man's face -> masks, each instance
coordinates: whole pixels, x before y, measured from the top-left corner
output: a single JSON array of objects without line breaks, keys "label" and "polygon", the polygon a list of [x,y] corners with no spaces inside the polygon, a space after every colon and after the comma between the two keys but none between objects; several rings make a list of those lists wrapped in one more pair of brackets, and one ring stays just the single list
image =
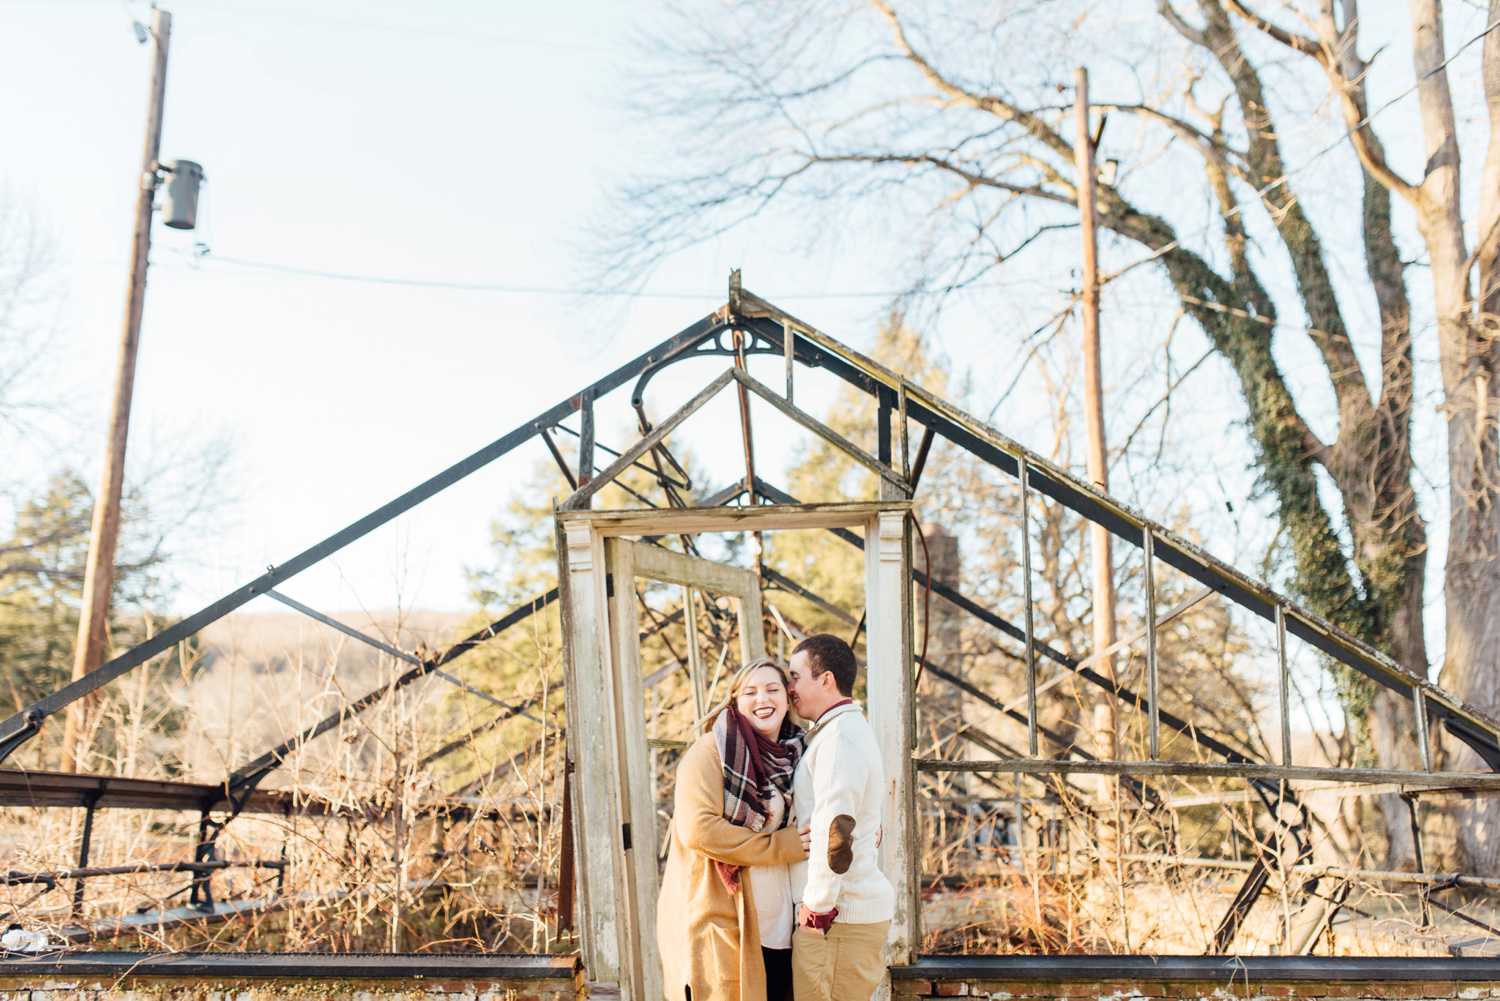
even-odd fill
[{"label": "man's face", "polygon": [[827,673],[814,677],[807,651],[800,651],[792,655],[788,667],[789,688],[788,693],[791,704],[804,719],[815,720],[832,700],[828,698],[827,690],[834,688],[832,675]]}]

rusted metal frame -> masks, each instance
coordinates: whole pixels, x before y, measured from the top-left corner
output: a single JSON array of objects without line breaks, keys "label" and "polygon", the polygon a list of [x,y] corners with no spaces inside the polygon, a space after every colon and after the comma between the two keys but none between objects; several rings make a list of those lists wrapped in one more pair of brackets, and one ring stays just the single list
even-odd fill
[{"label": "rusted metal frame", "polygon": [[285,863],[274,860],[218,860],[206,863],[182,861],[178,862],[147,862],[114,866],[80,867],[48,872],[22,872],[13,870],[0,874],[0,885],[51,884],[67,880],[81,881],[92,878],[166,872],[195,872],[208,869],[214,870],[236,868],[281,869]]},{"label": "rusted metal frame", "polygon": [[[1500,789],[1484,789],[1465,784],[1412,788],[1400,783],[1375,783],[1362,785],[1333,783],[1302,789],[1302,795],[1308,798],[1330,796],[1340,799],[1356,799],[1387,795],[1401,795],[1424,796],[1450,794],[1474,798],[1490,798],[1500,793]],[[1198,806],[1242,803],[1245,799],[1243,792],[1233,793],[1207,793],[1174,797],[1168,805],[1178,810]]]},{"label": "rusted metal frame", "polygon": [[[1307,833],[1311,820],[1306,806],[1289,788],[1285,776],[1277,776],[1274,783],[1267,778],[1250,778],[1249,785],[1261,801],[1273,823],[1273,829],[1257,841],[1256,861],[1268,878],[1271,859],[1275,859],[1283,881],[1288,880],[1295,867],[1312,857],[1312,845]],[[1226,952],[1259,896],[1266,889],[1267,879],[1252,870],[1216,930],[1215,940],[1221,952]],[[1284,866],[1284,850],[1287,836],[1296,847],[1292,867]],[[1288,802],[1297,810],[1297,820],[1288,823],[1281,808]],[[1318,880],[1312,879],[1302,883],[1299,892],[1308,893],[1316,890]]]},{"label": "rusted metal frame", "polygon": [[512,609],[499,619],[451,646],[437,656],[421,662],[386,685],[378,686],[352,702],[346,704],[316,723],[264,753],[232,772],[227,781],[228,792],[233,796],[243,793],[285,761],[290,752],[347,720],[361,713],[390,693],[409,684],[547,607],[558,599],[558,589],[554,588],[541,595]]},{"label": "rusted metal frame", "polygon": [[[1025,631],[951,586],[914,569],[912,575],[917,584],[930,585],[933,591],[959,608],[1015,640],[1025,642]],[[1145,699],[1133,691],[1118,685],[1069,656],[1043,642],[1036,642],[1035,647],[1037,653],[1059,664],[1139,710],[1144,709]],[[1194,743],[1230,762],[1253,763],[1254,759],[1214,737],[1203,733],[1187,721],[1169,712],[1162,711],[1159,717],[1168,727],[1179,732]],[[757,489],[775,503],[795,504],[800,503],[796,498],[762,479],[757,484]],[[863,549],[863,540],[846,529],[833,528],[828,530],[851,546]]]},{"label": "rusted metal frame", "polygon": [[[1317,863],[1298,863],[1290,869],[1291,873],[1320,879],[1324,877],[1417,886],[1426,885],[1435,893],[1454,888],[1467,888],[1493,891],[1500,890],[1500,878],[1475,876],[1455,873],[1422,873],[1405,870],[1386,870],[1359,868]],[[1253,862],[1230,859],[1175,855],[1159,853],[1122,853],[1121,860],[1165,864],[1182,868],[1200,868],[1247,871],[1253,866]]]},{"label": "rusted metal frame", "polygon": [[1289,766],[1294,764],[1291,733],[1290,710],[1290,680],[1287,651],[1287,640],[1285,616],[1285,607],[1278,603],[1275,610],[1277,658],[1280,749],[1280,763]]},{"label": "rusted metal frame", "polygon": [[212,863],[219,861],[217,850],[217,838],[235,814],[237,810],[222,822],[214,820],[206,807],[200,814],[198,839],[194,846],[194,863],[196,864],[189,887],[190,891],[189,906],[199,909],[211,909],[214,904],[212,888]]},{"label": "rusted metal frame", "polygon": [[412,665],[421,665],[421,661],[417,656],[364,633],[308,606],[274,589],[270,589],[266,592],[267,596],[324,625],[396,659]]},{"label": "rusted metal frame", "polygon": [[[10,954],[0,960],[0,976],[25,980],[147,977],[162,978],[161,984],[147,988],[154,994],[211,996],[201,983],[227,979],[283,978],[307,984],[286,991],[299,996],[362,996],[347,985],[372,978],[422,982],[515,982],[518,996],[549,994],[548,981],[573,983],[578,966],[576,956],[468,954],[351,954],[79,950],[56,950],[36,955]],[[318,902],[347,899],[349,892],[317,897]],[[278,905],[275,900],[254,901],[262,912]],[[133,925],[154,929],[153,913]],[[111,922],[100,934],[131,930]],[[414,886],[421,891],[430,890],[434,884],[422,880]],[[69,930],[85,938],[84,929]],[[327,978],[328,984],[312,983]],[[177,922],[167,917],[169,927]]]},{"label": "rusted metal frame", "polygon": [[[471,745],[475,738],[496,728],[512,719],[522,715],[543,700],[539,693],[518,703],[507,706],[496,716],[424,755],[418,760],[418,768],[424,768],[446,756]],[[537,720],[544,726],[549,725],[544,721]]]},{"label": "rusted metal frame", "polygon": [[950,761],[943,759],[920,759],[919,768],[932,771],[968,771],[1019,772],[1030,774],[1164,775],[1209,778],[1240,778],[1272,786],[1279,780],[1297,781],[1337,779],[1352,782],[1383,783],[1404,779],[1415,786],[1427,783],[1446,784],[1457,778],[1479,783],[1488,788],[1500,788],[1500,775],[1475,775],[1468,773],[1414,773],[1391,769],[1300,766],[1289,767],[1256,762],[1147,761],[1086,759],[1077,761],[1040,758],[995,761]]},{"label": "rusted metal frame", "polygon": [[[1431,897],[1431,893],[1451,888],[1461,884],[1445,880],[1442,882],[1428,886],[1428,904],[1452,916],[1483,930],[1493,937],[1500,938],[1500,929],[1462,912],[1461,908],[1452,906]],[[1459,877],[1453,877],[1454,881]]]},{"label": "rusted metal frame", "polygon": [[[1041,982],[1046,984],[1087,982],[1089,986],[1066,992],[1071,994],[1098,993],[1097,985],[1117,982],[1169,985],[1161,993],[1173,995],[1184,991],[1174,986],[1184,981],[1211,982],[1219,985],[1336,982],[1349,985],[1337,993],[1355,995],[1371,985],[1394,981],[1488,981],[1494,977],[1495,960],[1486,958],[1322,956],[1057,955],[969,956],[925,956],[908,965],[891,968],[892,981]],[[911,986],[902,985],[902,995],[912,990]]]},{"label": "rusted metal frame", "polygon": [[[986,692],[959,676],[928,659],[916,657],[925,673],[929,673],[997,711],[1023,726],[1027,726],[1028,718],[1025,714],[1002,703]],[[849,625],[857,622],[852,614],[771,567],[766,565],[761,572],[767,583],[797,595]],[[1039,724],[1038,732],[1064,751],[1071,753],[1086,761],[1095,759],[1091,753],[1071,742],[1059,732]],[[1142,802],[1159,801],[1159,797],[1145,785],[1126,775],[1123,779]]]},{"label": "rusted metal frame", "polygon": [[569,486],[571,490],[576,490],[579,484],[576,476],[568,465],[549,429],[543,427],[539,433]]},{"label": "rusted metal frame", "polygon": [[[98,809],[157,809],[178,811],[199,810],[206,801],[216,806],[223,801],[224,784],[209,784],[78,773],[41,772],[15,769],[0,769],[0,806],[83,809],[93,800]],[[289,799],[276,790],[260,790],[246,804],[246,812],[281,812]]]},{"label": "rusted metal frame", "polygon": [[[201,813],[198,838],[194,850],[194,862],[204,863],[216,861],[217,839],[227,825],[242,812],[247,801],[264,778],[286,761],[291,751],[366,710],[389,694],[421,678],[557,600],[559,591],[555,588],[530,602],[513,609],[505,616],[450,647],[434,658],[419,662],[390,683],[373,689],[355,701],[346,704],[317,723],[232,772],[224,784],[223,798],[227,803],[226,815],[221,821],[211,816],[214,804],[206,802]],[[190,902],[199,909],[212,907],[211,871],[195,873]],[[525,712],[530,706],[523,702],[520,706],[507,706],[502,718]]]},{"label": "rusted metal frame", "polygon": [[[418,656],[383,642],[272,589],[267,595],[295,610],[352,638],[396,659],[418,667],[424,663]],[[489,693],[470,685],[452,674],[440,668],[432,668],[429,673],[467,693],[507,709],[509,704]]]},{"label": "rusted metal frame", "polygon": [[[1402,797],[1408,809],[1411,833],[1413,838],[1414,858],[1417,873],[1426,873],[1423,837],[1420,820],[1418,800],[1416,796],[1406,795]],[[1427,928],[1432,926],[1432,912],[1429,886],[1424,885],[1419,892],[1419,899],[1421,918],[1421,927]]]},{"label": "rusted metal frame", "polygon": [[594,455],[596,444],[595,411],[594,409],[595,395],[591,390],[585,390],[581,397],[581,428],[579,438],[578,485],[581,489],[593,479],[594,471]]},{"label": "rusted metal frame", "polygon": [[1432,755],[1428,730],[1426,697],[1421,686],[1413,686],[1412,690],[1413,712],[1416,728],[1416,738],[1419,746],[1420,758],[1422,766],[1425,771],[1431,771],[1433,767]]},{"label": "rusted metal frame", "polygon": [[[900,471],[902,478],[910,484],[912,467],[911,460],[909,428],[907,409],[906,382],[902,379],[898,388],[897,420],[900,433],[898,439],[900,447],[899,451],[901,460]],[[915,489],[913,485],[911,489],[914,494]]]},{"label": "rusted metal frame", "polygon": [[[957,733],[958,737],[968,741],[998,757],[1022,757],[1019,751],[973,724],[967,723]],[[1059,777],[1058,781],[1082,799],[1092,799],[1092,794],[1089,790],[1070,782],[1064,777]],[[990,776],[976,773],[976,777],[987,782],[994,788],[1008,795],[1004,788]],[[1043,782],[1043,789],[1047,788]]]},{"label": "rusted metal frame", "polygon": [[1089,667],[1118,652],[1127,648],[1144,639],[1149,639],[1153,629],[1158,630],[1185,614],[1216,593],[1212,588],[1201,588],[1164,613],[1156,616],[1148,622],[1147,626],[1131,635],[1118,640],[1100,651],[1094,651],[1076,663],[1079,668]]},{"label": "rusted metal frame", "polygon": [[[913,384],[908,383],[910,418],[1011,475],[1018,475],[1019,457],[1026,457],[1036,488],[1087,519],[1103,525],[1123,540],[1140,547],[1144,525],[1153,527],[1161,560],[1269,621],[1278,603],[1286,603],[1284,598],[1225,563],[1043,459],[979,421]],[[1290,631],[1326,654],[1408,699],[1419,686],[1446,728],[1478,753],[1492,769],[1500,770],[1500,723],[1443,692],[1373,647],[1304,610],[1287,604]],[[784,323],[795,327],[799,347],[809,365],[824,368],[874,396],[901,383],[902,377],[753,294],[742,292],[743,324],[779,332]]]},{"label": "rusted metal frame", "polygon": [[[94,820],[98,801],[103,791],[89,796],[82,830],[77,865],[77,870],[83,870],[88,866]],[[70,914],[75,918],[80,916],[83,908],[85,893],[84,877],[75,877]]]},{"label": "rusted metal frame", "polygon": [[934,433],[932,427],[924,427],[923,432],[911,470],[909,477],[909,481],[914,494],[919,483],[929,456],[934,437]]},{"label": "rusted metal frame", "polygon": [[[667,367],[688,360],[721,357],[735,359],[742,352],[747,357],[755,355],[773,355],[785,357],[785,333],[780,327],[757,322],[749,325],[744,324],[741,317],[727,309],[720,314],[725,321],[708,335],[699,339],[692,349],[665,356],[641,371],[632,393],[631,402],[639,414],[642,410],[645,390],[653,378]],[[794,333],[794,359],[816,368],[810,345],[796,342]],[[734,329],[744,330],[751,338],[740,350],[736,350],[731,336],[726,342],[725,335]]]},{"label": "rusted metal frame", "polygon": [[794,403],[794,383],[795,334],[791,325],[783,323],[782,327],[786,392],[785,397],[788,403]]},{"label": "rusted metal frame", "polygon": [[[736,387],[745,467],[745,477],[744,482],[746,491],[754,502],[755,464],[754,459],[754,443],[748,391],[742,379]],[[736,357],[735,365],[738,372],[746,372],[744,349],[744,331],[735,328],[733,334]]]},{"label": "rusted metal frame", "polygon": [[[1148,755],[1153,761],[1160,756],[1159,681],[1158,676],[1156,594],[1154,567],[1154,534],[1149,527],[1143,532],[1144,572],[1144,581],[1146,604],[1146,652],[1148,716]],[[1204,597],[1212,591],[1205,590]]]},{"label": "rusted metal frame", "polygon": [[[888,462],[871,455],[817,419],[787,402],[759,381],[739,370],[731,370],[731,376],[779,412],[807,430],[811,431],[839,449],[855,461],[897,488],[903,497],[910,497],[911,493],[908,482],[891,468]],[[883,423],[886,430],[886,443],[883,447],[889,449],[889,421]]]},{"label": "rusted metal frame", "polygon": [[474,797],[484,785],[498,782],[506,778],[525,761],[542,752],[550,742],[553,747],[560,747],[567,734],[564,727],[556,727],[549,733],[544,733],[526,747],[512,755],[504,762],[497,765],[484,774],[473,779],[450,794],[452,798]]},{"label": "rusted metal frame", "polygon": [[[582,395],[562,401],[330,536],[151,637],[78,680],[47,695],[0,722],[0,763],[38,732],[47,718],[167,650],[255,598],[336,552],[510,452],[580,408]],[[586,392],[595,397],[604,395],[651,368],[692,349],[724,328],[728,318],[722,309],[704,317],[594,383]]]},{"label": "rusted metal frame", "polygon": [[[831,602],[805,586],[768,565],[763,570],[762,575],[767,584],[796,595],[849,625],[862,622],[845,609]],[[987,693],[928,659],[923,662],[924,669],[1022,725],[1027,723],[1023,713],[1002,703]],[[1042,726],[1039,731],[1060,748],[1070,751],[1087,760],[1092,760],[1092,755],[1084,749],[1071,744],[1061,733]]]},{"label": "rusted metal frame", "polygon": [[1028,465],[1023,458],[1018,465],[1020,493],[1020,526],[1023,584],[1023,660],[1026,689],[1027,743],[1029,755],[1036,757],[1039,752],[1036,717],[1037,713],[1037,672],[1032,583]]},{"label": "rusted metal frame", "polygon": [[876,458],[880,464],[888,468],[892,468],[893,458],[892,438],[893,434],[892,417],[893,406],[891,398],[893,394],[883,386],[877,394],[877,408],[876,423],[877,441]]},{"label": "rusted metal frame", "polygon": [[[691,489],[691,484],[677,479],[659,469],[654,469],[638,461],[632,466],[659,479],[664,479],[680,489]],[[616,459],[621,456],[621,452],[596,440],[595,445],[595,450]],[[576,431],[564,424],[558,424],[555,429],[571,435],[577,438],[581,437],[580,432]],[[576,490],[578,484],[575,477],[564,467],[565,473]],[[649,422],[644,433],[650,432]]]},{"label": "rusted metal frame", "polygon": [[[929,583],[933,590],[975,616],[1015,638],[1026,639],[1026,633],[948,586],[936,581],[929,581],[925,575],[913,570],[913,578],[922,583]],[[1141,697],[1044,644],[1036,644],[1035,649],[1120,698],[1140,709]],[[1028,739],[1035,724],[1035,714],[1019,714],[957,676],[924,660],[922,670],[932,669],[934,674],[1028,727]],[[1201,733],[1185,721],[1170,713],[1160,715],[1170,726],[1196,743],[1232,762],[1237,760],[1247,762],[1251,759],[1214,738]],[[1122,778],[1141,802],[1160,802],[1160,796],[1149,786],[1128,775]],[[772,499],[781,503],[797,503],[796,498],[762,481],[758,487]],[[863,548],[862,539],[847,530],[831,529],[837,536],[858,548]],[[1059,736],[1043,729],[1042,733],[1062,747],[1070,746]],[[806,597],[809,592],[778,574],[779,583],[791,585]],[[1084,760],[1093,760],[1093,756],[1081,748],[1073,747],[1072,751]],[[1266,803],[1274,819],[1280,817],[1277,809]],[[1257,787],[1264,800],[1266,791]],[[1299,837],[1299,848],[1306,848]]]},{"label": "rusted metal frame", "polygon": [[[617,479],[614,484],[620,490],[646,507],[658,507],[656,503],[631,487],[621,479]],[[587,468],[587,476],[580,482],[585,482],[598,471],[592,460]],[[594,450],[614,454],[613,450],[596,442]],[[648,472],[653,472],[648,468],[638,462],[633,466]],[[575,491],[581,483],[570,479]],[[561,429],[572,431],[564,425],[558,425]]]},{"label": "rusted metal frame", "polygon": [[1347,908],[1358,913],[1358,909],[1346,904],[1352,889],[1352,883],[1348,880],[1341,880],[1331,894],[1327,896],[1315,893],[1308,893],[1312,897],[1324,901],[1322,912],[1317,921],[1308,928],[1301,941],[1292,943],[1291,953],[1295,955],[1310,955],[1320,939],[1334,924],[1340,911]]},{"label": "rusted metal frame", "polygon": [[1215,952],[1222,954],[1227,952],[1244,921],[1268,884],[1271,870],[1265,859],[1267,848],[1262,842],[1253,860],[1251,867],[1214,932],[1213,947]]},{"label": "rusted metal frame", "polygon": [[643,455],[657,445],[726,386],[735,378],[735,371],[730,369],[722,373],[690,400],[625,451],[621,456],[576,491],[560,506],[562,510],[579,510],[587,507],[592,497],[604,486],[611,482]]},{"label": "rusted metal frame", "polygon": [[[475,738],[494,729],[519,715],[541,722],[544,727],[550,725],[545,721],[538,720],[524,711],[542,700],[538,694],[516,706],[507,706],[505,711],[419,759],[418,767],[423,768],[471,744]],[[651,627],[643,631],[642,638],[648,638],[669,627],[682,617],[683,611],[679,609],[663,616]],[[560,682],[554,681],[549,683],[549,688],[559,686]],[[561,728],[557,728],[559,737],[565,732]]]}]

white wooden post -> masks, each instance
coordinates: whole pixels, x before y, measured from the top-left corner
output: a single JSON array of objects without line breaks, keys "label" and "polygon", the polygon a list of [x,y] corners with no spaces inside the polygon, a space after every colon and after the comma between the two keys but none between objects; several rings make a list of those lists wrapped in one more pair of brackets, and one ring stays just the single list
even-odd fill
[{"label": "white wooden post", "polygon": [[634,587],[635,568],[632,543],[611,539],[606,544],[607,563],[614,582],[611,631],[615,646],[614,671],[618,701],[615,708],[619,737],[620,773],[623,779],[622,824],[629,834],[623,855],[629,905],[619,912],[622,947],[640,961],[627,964],[636,998],[648,1001],[663,998],[661,966],[656,939],[656,908],[658,888],[655,792],[646,732],[644,700],[641,680],[639,615]]},{"label": "white wooden post", "polygon": [[762,597],[757,580],[752,586],[743,590],[738,594],[737,609],[741,666],[766,655]]},{"label": "white wooden post", "polygon": [[916,866],[916,825],[911,747],[914,732],[909,535],[904,511],[882,511],[868,521],[866,530],[867,682],[867,713],[881,750],[886,785],[880,867],[896,888],[896,906],[890,934],[890,963],[905,964],[914,958],[919,939]]},{"label": "white wooden post", "polygon": [[580,911],[581,957],[588,976],[590,994],[616,994],[630,982],[622,976],[622,958],[629,954],[622,946],[618,916],[627,898],[620,847],[622,835],[619,801],[619,746],[616,730],[616,701],[608,645],[605,562],[602,541],[586,523],[564,524],[558,541],[564,544],[564,636],[567,648],[568,741],[574,768],[572,791]]}]

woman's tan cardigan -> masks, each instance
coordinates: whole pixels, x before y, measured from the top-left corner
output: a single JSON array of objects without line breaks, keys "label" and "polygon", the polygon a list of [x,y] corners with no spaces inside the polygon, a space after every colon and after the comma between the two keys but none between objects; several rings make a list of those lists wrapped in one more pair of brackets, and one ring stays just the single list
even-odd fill
[{"label": "woman's tan cardigan", "polygon": [[678,767],[668,853],[657,910],[657,932],[666,1001],[766,1001],[765,973],[753,899],[747,874],[741,874],[738,893],[729,893],[715,869],[714,859],[738,866],[788,864],[803,859],[800,836],[792,825],[771,833],[757,833],[724,820],[722,763],[712,731],[699,737],[686,751]]}]

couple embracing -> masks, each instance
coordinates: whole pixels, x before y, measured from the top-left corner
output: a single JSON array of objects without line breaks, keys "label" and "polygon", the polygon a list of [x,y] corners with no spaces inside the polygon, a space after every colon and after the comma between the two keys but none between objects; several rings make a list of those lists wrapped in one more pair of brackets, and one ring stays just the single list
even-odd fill
[{"label": "couple embracing", "polygon": [[[706,721],[707,731],[687,749],[677,771],[669,850],[659,901],[657,927],[667,1001],[858,1001],[869,1001],[884,972],[884,947],[894,908],[894,890],[877,865],[884,783],[880,754],[872,729],[852,697],[858,666],[850,646],[838,637],[822,633],[800,641],[786,667],[767,657],[747,664],[734,677],[727,702]],[[810,724],[805,731],[790,718],[789,709]]]}]

